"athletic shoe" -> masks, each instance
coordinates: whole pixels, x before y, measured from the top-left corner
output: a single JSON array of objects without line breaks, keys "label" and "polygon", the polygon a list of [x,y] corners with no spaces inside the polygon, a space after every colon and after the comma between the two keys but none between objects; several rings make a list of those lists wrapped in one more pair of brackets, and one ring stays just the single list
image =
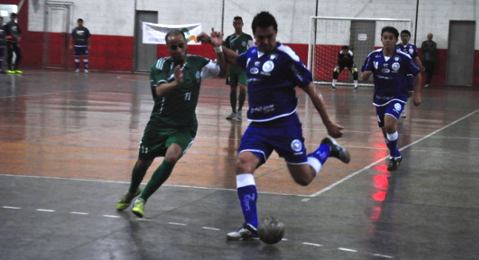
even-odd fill
[{"label": "athletic shoe", "polygon": [[89,73],[88,69],[85,69],[84,71],[85,73]]},{"label": "athletic shoe", "polygon": [[11,70],[6,71],[10,74],[15,74],[15,71]]},{"label": "athletic shoe", "polygon": [[258,237],[256,229],[249,224],[244,223],[237,231],[231,232],[227,234],[227,240],[231,241],[235,241],[251,239],[258,239]]},{"label": "athletic shoe", "polygon": [[405,118],[406,116],[406,112],[404,109],[402,113],[401,112],[401,117]]},{"label": "athletic shoe", "polygon": [[122,197],[117,204],[116,208],[117,208],[118,211],[121,211],[129,207],[133,199],[141,194],[141,188],[138,188],[136,192],[133,194],[132,195],[129,191],[124,195]]},{"label": "athletic shoe", "polygon": [[321,141],[321,144],[326,144],[330,145],[331,149],[330,152],[329,157],[333,157],[337,158],[344,163],[348,164],[350,161],[350,157],[349,153],[345,148],[341,146],[332,138],[328,136]]},{"label": "athletic shoe", "polygon": [[354,86],[354,90],[356,93],[359,89],[357,85],[355,88]]},{"label": "athletic shoe", "polygon": [[20,74],[24,73],[22,72],[24,71],[16,70],[15,69],[15,73]]},{"label": "athletic shoe", "polygon": [[427,88],[429,87],[429,84],[425,84],[424,87]]},{"label": "athletic shoe", "polygon": [[241,111],[238,111],[236,114],[236,120],[241,121],[242,119],[242,115]]},{"label": "athletic shoe", "polygon": [[226,118],[227,120],[231,120],[235,118],[236,118],[236,114],[237,113],[233,112],[227,117]]},{"label": "athletic shoe", "polygon": [[335,86],[331,86],[330,89],[330,91],[335,91],[336,87]]},{"label": "athletic shoe", "polygon": [[132,211],[135,215],[141,218],[145,215],[144,214],[145,200],[140,198],[136,199],[133,206]]},{"label": "athletic shoe", "polygon": [[402,157],[398,158],[390,158],[389,161],[388,165],[387,170],[391,172],[391,171],[395,171],[399,169],[402,161]]},{"label": "athletic shoe", "polygon": [[78,69],[76,69],[75,72],[78,73],[81,71]]}]

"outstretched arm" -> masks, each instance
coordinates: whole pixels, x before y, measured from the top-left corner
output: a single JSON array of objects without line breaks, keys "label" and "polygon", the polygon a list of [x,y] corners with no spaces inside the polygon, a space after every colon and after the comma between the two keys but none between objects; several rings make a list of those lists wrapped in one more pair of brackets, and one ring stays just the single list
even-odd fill
[{"label": "outstretched arm", "polygon": [[[222,48],[224,55],[225,61],[229,64],[234,66],[238,66],[236,64],[236,58],[238,55],[236,52],[224,46],[222,46]],[[203,32],[196,37],[203,43],[210,43],[211,45],[211,37],[205,33]]]},{"label": "outstretched arm", "polygon": [[343,133],[342,134],[343,127],[333,122],[330,118],[324,101],[320,92],[318,92],[312,81],[304,90],[308,95],[310,97],[313,104],[320,115],[323,123],[326,127],[329,135],[332,137],[337,138],[341,137]]},{"label": "outstretched arm", "polygon": [[223,41],[223,34],[219,32],[214,31],[214,28],[212,28],[212,31],[210,35],[209,40],[210,44],[214,47],[216,53],[217,59],[217,63],[220,67],[220,72],[218,76],[221,77],[225,77],[227,74],[227,69],[224,52],[222,45]]}]

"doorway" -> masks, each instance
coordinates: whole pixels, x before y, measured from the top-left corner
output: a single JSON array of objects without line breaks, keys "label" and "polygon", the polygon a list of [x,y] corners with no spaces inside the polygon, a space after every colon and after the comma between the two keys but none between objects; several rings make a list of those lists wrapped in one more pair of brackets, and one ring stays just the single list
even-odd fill
[{"label": "doorway", "polygon": [[447,63],[446,84],[449,85],[472,86],[473,78],[475,37],[476,25],[475,21],[450,21],[449,27]]},{"label": "doorway", "polygon": [[68,49],[70,25],[72,17],[72,11],[73,3],[69,3],[55,2],[56,3],[46,2],[46,13],[44,27],[44,45],[43,66],[49,68],[61,68],[65,69],[68,68]]},{"label": "doorway", "polygon": [[142,39],[142,22],[158,23],[158,11],[136,11],[135,27],[135,31],[134,44],[135,44],[134,51],[134,71],[149,71],[152,65],[157,59],[157,44],[143,44]]},{"label": "doorway", "polygon": [[[354,59],[356,67],[360,70],[363,62],[370,52],[374,50],[376,23],[375,21],[369,21],[351,20],[350,39],[350,47],[353,54]],[[351,74],[349,72],[349,79],[352,80]],[[368,80],[372,82],[372,77]]]}]

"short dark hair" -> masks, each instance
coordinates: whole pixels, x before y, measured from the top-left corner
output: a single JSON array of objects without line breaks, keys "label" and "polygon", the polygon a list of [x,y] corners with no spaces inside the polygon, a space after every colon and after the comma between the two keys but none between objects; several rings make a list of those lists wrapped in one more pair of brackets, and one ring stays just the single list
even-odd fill
[{"label": "short dark hair", "polygon": [[241,16],[236,16],[235,15],[234,20],[241,20],[242,23],[243,21]]},{"label": "short dark hair", "polygon": [[384,28],[383,26],[381,33],[381,37],[382,37],[384,32],[389,32],[393,34],[393,36],[394,34],[397,40],[399,36],[399,33],[397,29],[391,26],[385,26]]},{"label": "short dark hair", "polygon": [[410,38],[411,34],[410,31],[406,30],[402,30],[400,34],[402,37],[402,34],[406,34],[409,35]]},{"label": "short dark hair", "polygon": [[10,15],[11,16],[13,16],[18,17],[17,13],[12,12]]},{"label": "short dark hair", "polygon": [[273,15],[266,11],[262,11],[255,16],[252,23],[252,27],[253,35],[255,32],[257,27],[263,28],[267,28],[271,26],[273,27],[274,31],[277,31],[277,23]]},{"label": "short dark hair", "polygon": [[342,50],[349,49],[351,48],[347,45],[345,45],[341,48],[344,49]]},{"label": "short dark hair", "polygon": [[77,22],[82,22],[83,23],[84,22],[83,19],[79,18],[78,20],[77,18]]},{"label": "short dark hair", "polygon": [[182,35],[186,43],[186,37],[184,33],[181,31],[176,29],[171,31],[170,31],[166,34],[165,39],[165,43],[168,44],[168,41],[167,40],[169,36],[173,36]]}]

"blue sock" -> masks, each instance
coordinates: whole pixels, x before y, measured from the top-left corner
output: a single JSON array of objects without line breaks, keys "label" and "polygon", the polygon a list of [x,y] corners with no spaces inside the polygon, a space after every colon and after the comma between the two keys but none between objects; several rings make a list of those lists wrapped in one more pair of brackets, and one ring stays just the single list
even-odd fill
[{"label": "blue sock", "polygon": [[318,148],[318,149],[314,151],[314,152],[307,155],[307,157],[313,157],[317,159],[318,159],[322,166],[325,163],[329,156],[331,148],[330,145],[326,144],[321,144]]},{"label": "blue sock", "polygon": [[256,203],[258,194],[257,193],[256,187],[254,182],[254,178],[252,174],[241,174],[237,176],[237,192],[240,202],[244,218],[246,223],[252,225],[256,230],[258,227],[258,223],[257,210]]}]

